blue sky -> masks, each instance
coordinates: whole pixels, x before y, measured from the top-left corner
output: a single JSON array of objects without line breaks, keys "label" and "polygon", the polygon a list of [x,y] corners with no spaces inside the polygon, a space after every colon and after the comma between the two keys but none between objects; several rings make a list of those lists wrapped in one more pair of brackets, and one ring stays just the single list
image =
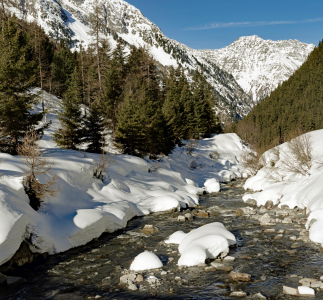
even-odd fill
[{"label": "blue sky", "polygon": [[129,3],[140,9],[145,16],[161,28],[165,35],[189,46],[196,49],[218,49],[226,46],[242,36],[257,35],[264,39],[280,40],[281,39],[295,39],[307,43],[312,43],[316,45],[323,39],[323,0],[257,0],[164,0],[125,0]]}]

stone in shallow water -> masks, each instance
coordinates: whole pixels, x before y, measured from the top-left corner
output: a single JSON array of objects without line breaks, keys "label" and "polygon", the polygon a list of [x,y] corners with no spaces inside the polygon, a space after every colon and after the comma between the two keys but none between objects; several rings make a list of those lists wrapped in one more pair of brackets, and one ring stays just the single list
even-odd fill
[{"label": "stone in shallow water", "polygon": [[4,284],[6,282],[7,278],[7,276],[1,273],[0,274],[0,284]]},{"label": "stone in shallow water", "polygon": [[185,216],[186,219],[187,217],[188,221],[193,221],[193,215],[192,217],[191,213],[186,213]]},{"label": "stone in shallow water", "polygon": [[185,222],[186,219],[185,216],[178,216],[177,220],[178,218],[178,221]]},{"label": "stone in shallow water", "polygon": [[233,267],[232,266],[228,266],[224,264],[215,262],[212,262],[211,264],[216,270],[223,271],[228,271],[226,272],[232,271]]},{"label": "stone in shallow water", "polygon": [[274,233],[277,231],[274,229],[268,229],[264,230],[264,233]]},{"label": "stone in shallow water", "polygon": [[295,243],[291,245],[291,249],[299,248],[303,246],[304,245],[297,243]]},{"label": "stone in shallow water", "polygon": [[312,282],[310,286],[313,288],[321,288],[321,287],[323,284],[321,281],[314,281],[316,282]]},{"label": "stone in shallow water", "polygon": [[283,292],[284,294],[298,296],[298,289],[290,287],[284,286],[283,287]]},{"label": "stone in shallow water", "polygon": [[264,214],[263,216],[259,218],[260,225],[263,226],[270,225],[271,219],[269,215],[270,214],[265,213],[267,214]]},{"label": "stone in shallow water", "polygon": [[138,290],[137,286],[135,284],[131,283],[128,285],[128,289],[134,291]]},{"label": "stone in shallow water", "polygon": [[233,272],[233,271],[229,273],[229,277],[230,276],[235,280],[247,282],[251,280],[251,275],[246,273]]},{"label": "stone in shallow water", "polygon": [[281,239],[283,236],[283,234],[279,234],[275,236],[274,239],[275,240]]},{"label": "stone in shallow water", "polygon": [[231,293],[230,296],[233,297],[244,297],[248,295],[243,291],[235,291]]},{"label": "stone in shallow water", "polygon": [[231,262],[235,261],[235,257],[231,256],[227,256],[222,260],[225,262]]},{"label": "stone in shallow water", "polygon": [[213,267],[213,266],[209,266],[205,268],[205,272],[213,272],[217,270]]},{"label": "stone in shallow water", "polygon": [[272,209],[274,205],[273,201],[272,200],[268,200],[265,204],[265,208],[268,209]]},{"label": "stone in shallow water", "polygon": [[24,283],[27,281],[23,278],[19,277],[7,276],[7,285],[19,285]]},{"label": "stone in shallow water", "polygon": [[143,229],[142,230],[143,233],[150,234],[155,233],[159,231],[158,228],[157,228],[152,225],[147,225],[149,224],[145,225]]},{"label": "stone in shallow water", "polygon": [[299,286],[298,288],[298,292],[299,296],[306,297],[315,297],[315,293],[314,289],[311,288],[306,286]]}]

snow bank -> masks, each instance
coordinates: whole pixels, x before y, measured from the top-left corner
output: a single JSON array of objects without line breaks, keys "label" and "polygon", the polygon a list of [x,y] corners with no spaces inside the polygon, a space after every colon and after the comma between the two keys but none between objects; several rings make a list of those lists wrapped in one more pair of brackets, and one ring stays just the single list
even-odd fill
[{"label": "snow bank", "polygon": [[144,252],[135,257],[135,258],[131,265],[130,266],[130,270],[139,271],[147,270],[152,269],[159,268],[163,266],[163,265],[161,261],[158,257],[158,256],[153,253],[149,251],[144,251]]},{"label": "snow bank", "polygon": [[[50,103],[51,107],[46,119],[52,121],[52,126],[46,130],[40,145],[56,164],[52,171],[58,176],[57,186],[60,191],[58,196],[45,198],[40,210],[36,212],[29,205],[29,200],[25,193],[21,182],[24,170],[24,164],[16,157],[0,152],[0,171],[2,175],[0,179],[0,265],[9,260],[14,254],[27,234],[33,233],[33,251],[52,254],[61,252],[87,243],[93,239],[98,237],[104,232],[112,232],[125,227],[131,218],[161,211],[176,210],[181,208],[198,204],[198,197],[205,189],[201,188],[206,182],[206,190],[210,192],[219,189],[219,182],[222,177],[221,171],[233,172],[235,178],[242,176],[243,172],[238,163],[238,158],[244,147],[237,135],[233,134],[216,135],[211,138],[199,141],[191,156],[185,147],[175,149],[168,157],[162,158],[158,162],[127,155],[116,154],[103,182],[93,177],[93,167],[94,161],[99,159],[99,155],[57,148],[51,137],[53,132],[60,126],[56,116],[56,111],[59,107],[57,98],[45,93],[46,105]],[[148,172],[149,168],[156,164],[160,165],[156,172]],[[196,162],[192,168],[192,161]],[[40,110],[41,106],[35,109]]]},{"label": "snow bank", "polygon": [[[243,198],[244,202],[250,199],[255,199],[258,205],[264,205],[267,200],[271,200],[276,204],[283,205],[287,205],[291,208],[297,207],[304,208],[310,214],[306,225],[309,230],[309,236],[312,241],[323,244],[323,184],[323,169],[321,163],[323,160],[323,130],[319,130],[308,133],[309,141],[312,148],[312,154],[311,167],[308,172],[308,175],[302,175],[297,173],[284,170],[283,165],[283,160],[290,155],[287,143],[281,145],[264,153],[263,156],[266,163],[265,167],[258,171],[256,175],[248,179],[245,184],[245,189],[249,189],[258,192],[253,194],[246,194]],[[277,148],[281,154],[277,156]]]},{"label": "snow bank", "polygon": [[226,229],[222,223],[215,222],[200,227],[191,231],[187,234],[181,231],[174,232],[165,243],[179,244],[178,250],[181,254],[178,264],[179,266],[183,265],[190,266],[198,265],[200,263],[204,263],[206,258],[214,259],[219,256],[224,257],[228,254],[230,245],[236,244],[236,240],[233,234]]}]

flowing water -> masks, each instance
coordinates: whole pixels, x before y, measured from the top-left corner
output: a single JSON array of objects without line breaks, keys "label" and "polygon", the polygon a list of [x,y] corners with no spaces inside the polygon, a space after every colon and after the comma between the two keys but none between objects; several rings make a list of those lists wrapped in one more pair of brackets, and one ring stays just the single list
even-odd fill
[{"label": "flowing water", "polygon": [[[0,287],[0,299],[143,299],[235,299],[229,295],[233,291],[241,290],[247,292],[249,299],[259,292],[269,299],[290,299],[294,297],[282,294],[282,286],[298,287],[299,278],[306,277],[319,279],[323,274],[323,256],[318,245],[308,241],[303,231],[306,216],[299,210],[288,211],[294,218],[292,224],[277,223],[271,226],[260,226],[254,215],[236,215],[236,210],[247,206],[241,199],[244,193],[242,180],[222,185],[222,191],[216,195],[201,197],[198,209],[162,214],[153,214],[131,220],[126,229],[110,234],[104,234],[98,239],[84,246],[50,257],[43,261],[17,269],[12,275],[24,277],[28,282],[18,287]],[[238,246],[230,248],[229,256],[234,256],[237,260],[227,264],[233,266],[233,271],[251,274],[251,282],[236,282],[224,271],[205,271],[205,266],[180,268],[176,265],[179,255],[176,245],[166,245],[163,241],[172,233],[179,230],[187,231],[215,221],[223,223],[237,238]],[[133,258],[144,250],[148,250],[157,254],[163,263],[163,268],[141,272],[145,280],[137,285],[138,291],[129,291],[126,286],[120,285],[120,277],[127,273]],[[208,211],[210,217],[195,216],[193,221],[179,222],[176,217],[190,211],[194,214],[199,208]],[[159,231],[150,235],[140,232],[146,223],[157,227]],[[274,216],[279,209],[268,210],[256,208],[257,214],[269,213]],[[146,279],[150,276],[158,277],[158,283],[150,284]],[[274,239],[280,229],[285,231],[280,239]],[[316,291],[316,299],[323,299],[323,292]],[[274,228],[276,233],[263,233],[267,228]],[[290,240],[291,236],[302,237],[297,242]],[[161,275],[161,271],[166,271],[167,275]]]}]

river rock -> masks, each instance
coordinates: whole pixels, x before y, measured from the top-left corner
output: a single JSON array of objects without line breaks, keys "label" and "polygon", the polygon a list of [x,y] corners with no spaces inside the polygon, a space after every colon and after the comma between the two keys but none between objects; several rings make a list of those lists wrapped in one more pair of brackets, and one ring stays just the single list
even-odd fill
[{"label": "river rock", "polygon": [[120,277],[120,284],[127,284],[132,283],[134,282],[136,278],[136,274],[127,274]]},{"label": "river rock", "polygon": [[129,283],[128,285],[128,289],[133,291],[137,291],[138,290],[137,286],[133,283]]},{"label": "river rock", "polygon": [[193,215],[192,217],[191,213],[186,213],[185,216],[188,220],[189,221],[193,221]]},{"label": "river rock", "polygon": [[204,269],[206,273],[207,272],[213,272],[217,270],[212,266],[209,266]]},{"label": "river rock", "polygon": [[281,204],[281,209],[284,210],[289,210],[289,206],[285,204],[283,204],[282,206]]},{"label": "river rock", "polygon": [[260,225],[263,226],[270,225],[271,219],[268,213],[265,214],[261,217],[259,219]]},{"label": "river rock", "polygon": [[277,231],[274,229],[268,229],[264,230],[264,233],[274,233]]},{"label": "river rock", "polygon": [[295,236],[291,236],[289,239],[293,241],[296,241],[297,237]]},{"label": "river rock", "polygon": [[27,281],[23,278],[19,277],[7,276],[6,281],[7,279],[7,285],[19,285],[24,283]]},{"label": "river rock", "polygon": [[289,217],[287,217],[283,219],[282,222],[284,224],[292,224],[293,223],[291,218]]},{"label": "river rock", "polygon": [[258,293],[251,296],[252,299],[262,299],[266,300],[267,298],[263,295],[260,293]]},{"label": "river rock", "polygon": [[240,208],[236,210],[235,215],[238,216],[243,216],[244,215],[244,211]]},{"label": "river rock", "polygon": [[274,240],[278,240],[282,238],[283,236],[283,234],[279,234],[275,236],[274,239]]},{"label": "river rock", "polygon": [[7,276],[1,273],[0,274],[0,284],[5,284],[7,279]]},{"label": "river rock", "polygon": [[310,284],[311,288],[319,288],[323,287],[323,283],[320,281],[317,281],[313,282]]},{"label": "river rock", "polygon": [[162,271],[161,274],[162,276],[167,275],[167,271]]},{"label": "river rock", "polygon": [[299,286],[298,289],[298,295],[304,297],[315,297],[315,293],[314,289],[311,288],[306,286]]},{"label": "river rock", "polygon": [[273,208],[274,206],[274,204],[272,200],[268,200],[265,204],[265,208],[269,210]]},{"label": "river rock", "polygon": [[177,220],[178,218],[178,221],[185,222],[186,219],[185,216],[178,216]]},{"label": "river rock", "polygon": [[251,281],[251,275],[246,273],[233,272],[233,271],[229,273],[229,277],[230,276],[235,280],[242,281],[246,282]]},{"label": "river rock", "polygon": [[136,278],[136,282],[139,283],[144,281],[143,275],[139,274],[138,274]]},{"label": "river rock", "polygon": [[284,286],[283,287],[283,293],[289,295],[298,296],[298,289],[290,287]]},{"label": "river rock", "polygon": [[232,266],[228,266],[224,264],[215,262],[212,262],[211,264],[216,270],[229,272],[233,270],[233,267]]},{"label": "river rock", "polygon": [[248,199],[248,201],[247,199],[245,203],[250,205],[253,206],[257,206],[257,201],[254,199]]},{"label": "river rock", "polygon": [[303,246],[303,245],[298,243],[294,243],[291,245],[291,249],[299,248]]},{"label": "river rock", "polygon": [[263,206],[261,206],[259,210],[260,215],[261,214],[266,212],[266,208]]},{"label": "river rock", "polygon": [[150,234],[155,233],[159,231],[158,228],[157,228],[152,225],[147,225],[149,224],[145,225],[143,229],[142,230],[143,233]]},{"label": "river rock", "polygon": [[235,291],[231,293],[230,296],[233,297],[238,297],[243,298],[241,297],[245,297],[248,295],[243,291]]},{"label": "river rock", "polygon": [[319,281],[317,279],[311,278],[303,278],[299,280],[299,284],[303,286],[307,286],[310,287],[311,285],[311,283]]},{"label": "river rock", "polygon": [[199,210],[196,215],[196,216],[203,217],[209,217],[209,213],[204,210]]},{"label": "river rock", "polygon": [[231,262],[235,261],[236,258],[232,256],[227,256],[222,260],[225,262]]}]

